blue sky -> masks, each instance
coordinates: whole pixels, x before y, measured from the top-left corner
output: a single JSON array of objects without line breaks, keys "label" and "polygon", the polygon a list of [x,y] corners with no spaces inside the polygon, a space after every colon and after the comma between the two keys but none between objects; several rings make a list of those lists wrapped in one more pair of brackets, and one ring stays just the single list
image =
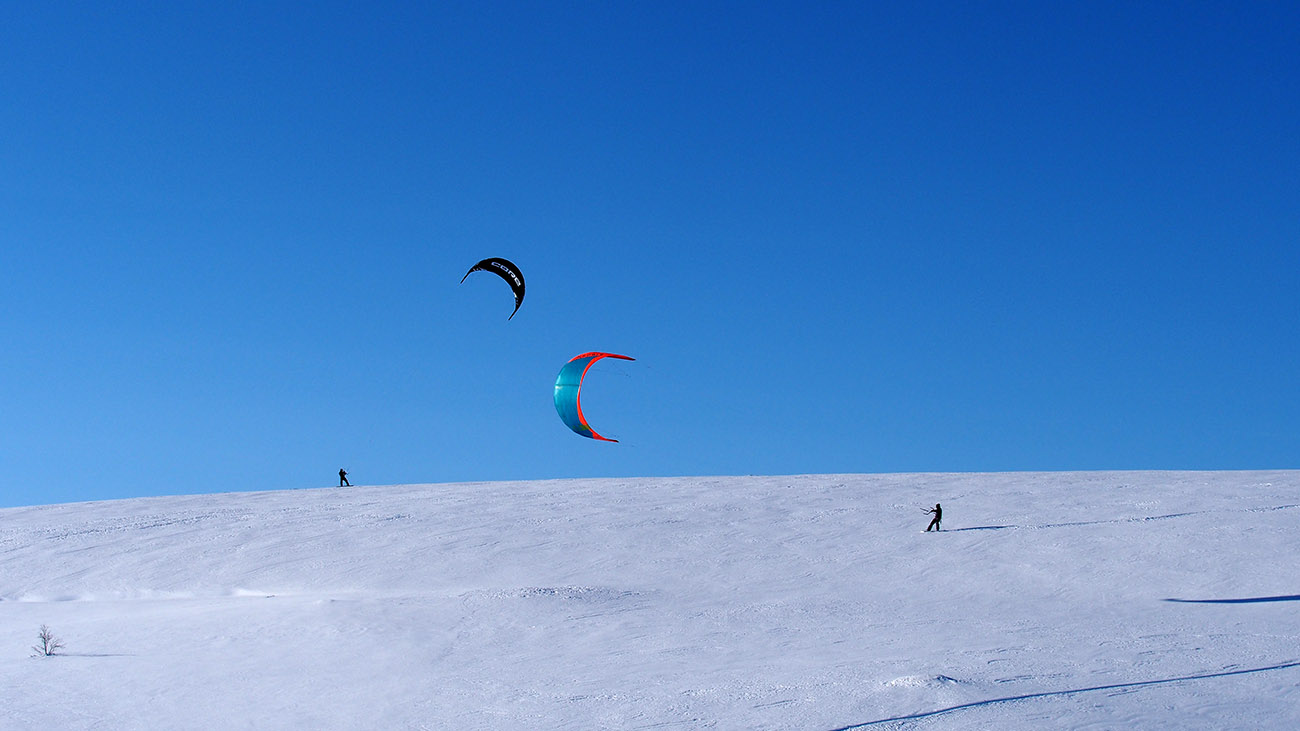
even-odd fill
[{"label": "blue sky", "polygon": [[[4,10],[0,32],[0,505],[329,485],[344,466],[357,484],[608,476],[1086,469],[1300,468],[1300,11],[1288,3],[738,3],[476,3],[131,4],[29,3]],[[589,421],[620,444],[584,440],[562,426],[551,403],[554,378],[567,359],[592,349],[627,354],[636,362],[597,364],[582,391]],[[476,260],[511,258],[527,277],[528,297],[512,321],[509,289],[486,273],[458,281]]]}]

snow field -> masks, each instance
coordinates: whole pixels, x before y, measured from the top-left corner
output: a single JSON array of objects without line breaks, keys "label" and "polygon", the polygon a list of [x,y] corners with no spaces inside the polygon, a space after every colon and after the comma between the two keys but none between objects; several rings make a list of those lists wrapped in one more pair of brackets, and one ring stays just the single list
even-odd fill
[{"label": "snow field", "polygon": [[[0,728],[695,728],[750,729],[935,728],[1300,728],[1300,472],[1114,472],[611,479],[348,488],[154,498],[0,510]],[[29,649],[42,622],[67,644],[62,656],[32,659]],[[945,506],[944,532],[923,534],[933,503]]]}]

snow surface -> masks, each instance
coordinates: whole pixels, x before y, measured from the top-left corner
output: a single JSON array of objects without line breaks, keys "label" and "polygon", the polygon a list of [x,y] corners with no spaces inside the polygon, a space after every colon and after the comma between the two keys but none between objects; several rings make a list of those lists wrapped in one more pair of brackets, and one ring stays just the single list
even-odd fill
[{"label": "snow surface", "polygon": [[[649,728],[791,729],[1300,728],[1300,471],[854,475],[584,480],[349,488],[138,499],[0,510],[0,728],[538,729]],[[48,624],[67,646],[59,657],[32,657],[39,625]],[[943,533],[923,533],[936,500],[946,509]]]}]

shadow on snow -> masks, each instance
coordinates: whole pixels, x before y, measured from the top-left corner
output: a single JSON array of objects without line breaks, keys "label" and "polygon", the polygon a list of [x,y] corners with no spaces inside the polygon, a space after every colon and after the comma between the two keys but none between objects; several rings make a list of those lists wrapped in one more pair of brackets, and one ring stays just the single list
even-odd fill
[{"label": "shadow on snow", "polygon": [[832,731],[847,731],[886,723],[925,719],[967,709],[983,707],[997,704],[1042,698],[1066,696],[1089,692],[1123,689],[1250,674],[1300,667],[1300,662],[1290,662],[1271,666],[1153,680],[1114,684],[1082,688],[1035,693],[971,702],[937,710],[865,722],[836,728]]},{"label": "shadow on snow", "polygon": [[1248,598],[1226,599],[1206,599],[1196,600],[1171,598],[1163,600],[1167,602],[1186,603],[1229,604],[1241,604],[1262,603],[1279,602],[1300,601],[1300,595],[1288,595],[1284,596],[1258,597]]},{"label": "shadow on snow", "polygon": [[[1100,525],[1132,523],[1141,523],[1166,520],[1208,513],[1212,511],[1193,511],[1150,516],[1053,523],[1033,525],[1000,525],[980,526],[965,528],[945,529],[941,532],[952,532],[982,530],[1024,529],[1033,530]],[[1241,512],[1266,512],[1296,508],[1300,505],[1284,505],[1272,507],[1249,509]]]}]

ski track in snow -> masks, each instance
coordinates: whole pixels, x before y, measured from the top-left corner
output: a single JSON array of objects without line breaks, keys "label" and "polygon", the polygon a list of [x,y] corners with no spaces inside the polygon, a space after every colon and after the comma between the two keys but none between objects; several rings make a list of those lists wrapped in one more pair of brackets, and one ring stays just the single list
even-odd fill
[{"label": "ski track in snow", "polygon": [[[1299,599],[1300,471],[756,476],[585,480],[372,487],[138,499],[0,510],[0,727],[117,728],[654,728],[839,729],[912,726],[999,729],[1082,728],[1300,728]],[[60,657],[30,658],[35,629],[44,622],[67,644]],[[948,529],[925,535],[920,508],[942,501]]]}]

